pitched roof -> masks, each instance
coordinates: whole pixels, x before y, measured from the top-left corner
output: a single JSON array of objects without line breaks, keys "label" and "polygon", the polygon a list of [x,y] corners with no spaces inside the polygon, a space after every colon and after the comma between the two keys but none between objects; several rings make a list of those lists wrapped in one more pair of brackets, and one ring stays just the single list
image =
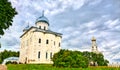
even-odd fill
[{"label": "pitched roof", "polygon": [[53,34],[57,36],[62,37],[62,34],[60,33],[54,32],[50,30],[38,29],[40,28],[34,27],[33,26],[31,27],[24,33],[19,37],[21,38],[22,37],[33,28],[34,28],[36,29],[32,32],[43,32],[44,33]]}]

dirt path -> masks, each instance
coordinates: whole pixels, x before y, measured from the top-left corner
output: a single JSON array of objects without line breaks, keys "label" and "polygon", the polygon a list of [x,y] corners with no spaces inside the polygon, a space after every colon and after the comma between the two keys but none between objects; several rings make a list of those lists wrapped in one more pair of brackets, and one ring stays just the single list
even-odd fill
[{"label": "dirt path", "polygon": [[7,66],[3,65],[0,65],[0,70],[7,70]]}]

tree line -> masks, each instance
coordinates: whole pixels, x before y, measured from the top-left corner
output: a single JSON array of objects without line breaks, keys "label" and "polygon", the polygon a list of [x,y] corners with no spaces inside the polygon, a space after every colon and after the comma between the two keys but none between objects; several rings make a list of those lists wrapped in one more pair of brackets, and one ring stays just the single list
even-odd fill
[{"label": "tree line", "polygon": [[92,52],[86,52],[88,51],[82,52],[78,51],[64,50],[65,49],[61,50],[57,53],[55,53],[52,59],[54,63],[53,66],[60,67],[76,67],[74,68],[79,67],[86,68],[87,67],[92,64],[90,63],[93,62],[92,65],[94,65],[94,63],[97,63],[98,66],[108,66],[106,65],[110,62],[108,60],[104,59],[103,53],[102,55],[101,53],[97,54]]},{"label": "tree line", "polygon": [[0,52],[0,65],[2,63],[5,58],[12,57],[19,57],[19,52],[13,51],[4,50],[3,52]]}]

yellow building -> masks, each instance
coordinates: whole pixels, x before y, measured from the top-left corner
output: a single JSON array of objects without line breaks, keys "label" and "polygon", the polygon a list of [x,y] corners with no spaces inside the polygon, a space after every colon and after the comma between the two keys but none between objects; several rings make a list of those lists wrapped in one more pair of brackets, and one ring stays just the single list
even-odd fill
[{"label": "yellow building", "polygon": [[20,54],[19,61],[22,63],[36,63],[34,64],[38,63],[39,65],[39,63],[52,64],[53,62],[52,63],[51,59],[53,56],[53,54],[59,51],[60,51],[61,47],[60,48],[61,43],[62,35],[61,33],[54,32],[50,30],[49,29],[49,20],[44,16],[44,12],[41,17],[39,17],[36,21],[35,26],[33,26],[29,28],[29,26],[22,31],[24,32],[20,37],[21,40],[20,45]]}]

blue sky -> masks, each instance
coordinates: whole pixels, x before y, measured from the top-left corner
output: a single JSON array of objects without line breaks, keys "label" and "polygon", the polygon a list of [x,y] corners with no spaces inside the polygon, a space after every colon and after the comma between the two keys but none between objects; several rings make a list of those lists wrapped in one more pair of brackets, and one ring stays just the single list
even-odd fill
[{"label": "blue sky", "polygon": [[111,62],[120,62],[120,15],[120,0],[10,0],[8,1],[12,2],[12,6],[15,7],[18,13],[14,18],[13,21],[14,21],[12,26],[8,29],[5,32],[5,34],[0,40],[2,44],[2,48],[0,50],[8,49],[9,50],[19,50],[20,46],[20,37],[22,34],[23,29],[27,26],[27,22],[28,24],[29,22],[30,26],[35,26],[35,22],[38,17],[41,16],[42,10],[44,10],[45,16],[49,19],[50,23],[50,29],[54,31],[59,32],[63,34],[62,44],[62,48],[65,49],[75,50],[86,51],[91,51],[91,40],[92,36],[95,36],[97,39],[98,50],[102,52],[105,56],[105,58],[109,60]]}]

